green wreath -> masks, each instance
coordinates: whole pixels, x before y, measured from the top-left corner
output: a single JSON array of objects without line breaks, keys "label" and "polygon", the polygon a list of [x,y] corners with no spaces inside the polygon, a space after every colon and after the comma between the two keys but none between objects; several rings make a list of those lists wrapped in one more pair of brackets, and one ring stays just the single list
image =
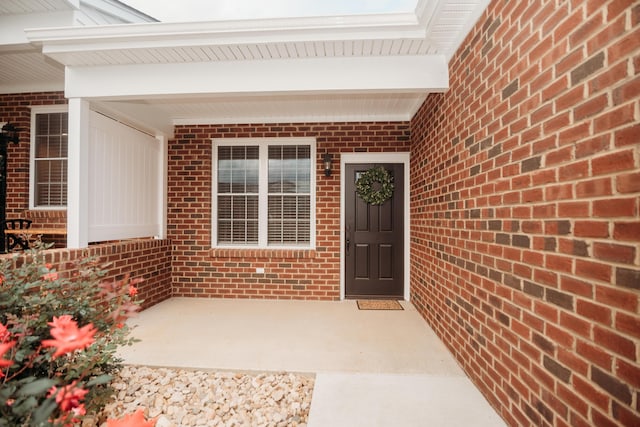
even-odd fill
[{"label": "green wreath", "polygon": [[381,205],[391,198],[394,190],[393,177],[387,170],[380,166],[376,166],[360,174],[360,175],[356,182],[356,191],[359,197],[366,202],[373,205]]}]

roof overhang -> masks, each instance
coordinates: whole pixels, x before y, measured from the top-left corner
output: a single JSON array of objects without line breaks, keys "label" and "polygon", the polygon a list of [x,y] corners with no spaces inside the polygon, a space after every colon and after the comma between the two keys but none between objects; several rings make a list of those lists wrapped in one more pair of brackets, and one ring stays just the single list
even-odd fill
[{"label": "roof overhang", "polygon": [[420,0],[415,13],[309,18],[188,23],[154,23],[75,28],[28,29],[27,36],[49,58],[65,66],[65,94],[71,98],[84,98],[130,117],[161,117],[171,124],[292,121],[381,120],[409,120],[429,93],[445,91],[448,87],[448,60],[468,30],[487,5],[488,0]]}]

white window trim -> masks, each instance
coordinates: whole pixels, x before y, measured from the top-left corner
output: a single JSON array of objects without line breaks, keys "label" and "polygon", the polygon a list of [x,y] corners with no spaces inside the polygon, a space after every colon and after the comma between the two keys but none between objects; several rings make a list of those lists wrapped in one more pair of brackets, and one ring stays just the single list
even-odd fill
[{"label": "white window trim", "polygon": [[[30,144],[30,156],[29,179],[29,210],[57,210],[62,211],[67,210],[67,206],[35,206],[35,174],[36,126],[36,122],[35,118],[37,114],[61,113],[68,112],[68,105],[49,105],[45,106],[32,106],[31,109]],[[67,151],[67,159],[69,157]]]},{"label": "white window trim", "polygon": [[[287,249],[306,250],[315,249],[316,239],[316,177],[317,173],[316,158],[316,138],[275,138],[213,138],[212,143],[212,201],[211,206],[212,228],[211,242],[212,248],[235,249]],[[260,149],[259,162],[259,201],[266,200],[268,187],[262,183],[268,181],[267,159],[266,151],[269,145],[309,145],[311,162],[310,171],[310,239],[308,245],[267,245],[266,240],[266,232],[268,225],[268,218],[267,203],[260,203],[259,208],[259,219],[258,226],[260,243],[256,245],[218,244],[217,239],[217,177],[218,173],[217,166],[217,146],[234,146],[258,145]]]}]

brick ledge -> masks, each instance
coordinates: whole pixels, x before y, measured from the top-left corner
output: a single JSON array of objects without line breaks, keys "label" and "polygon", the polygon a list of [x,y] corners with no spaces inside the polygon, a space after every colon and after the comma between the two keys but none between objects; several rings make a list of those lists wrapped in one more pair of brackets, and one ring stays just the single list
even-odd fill
[{"label": "brick ledge", "polygon": [[264,259],[278,258],[301,259],[313,259],[316,255],[316,250],[310,249],[231,249],[215,248],[210,250],[209,254],[211,258],[241,258]]}]

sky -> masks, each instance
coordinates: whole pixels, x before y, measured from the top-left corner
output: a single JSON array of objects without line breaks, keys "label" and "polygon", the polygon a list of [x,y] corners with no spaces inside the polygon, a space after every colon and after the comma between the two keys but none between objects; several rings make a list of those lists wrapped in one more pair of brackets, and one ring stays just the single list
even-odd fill
[{"label": "sky", "polygon": [[120,0],[125,3],[163,22],[180,22],[218,20],[266,18],[341,15],[395,12],[409,12],[415,9],[418,0]]}]

